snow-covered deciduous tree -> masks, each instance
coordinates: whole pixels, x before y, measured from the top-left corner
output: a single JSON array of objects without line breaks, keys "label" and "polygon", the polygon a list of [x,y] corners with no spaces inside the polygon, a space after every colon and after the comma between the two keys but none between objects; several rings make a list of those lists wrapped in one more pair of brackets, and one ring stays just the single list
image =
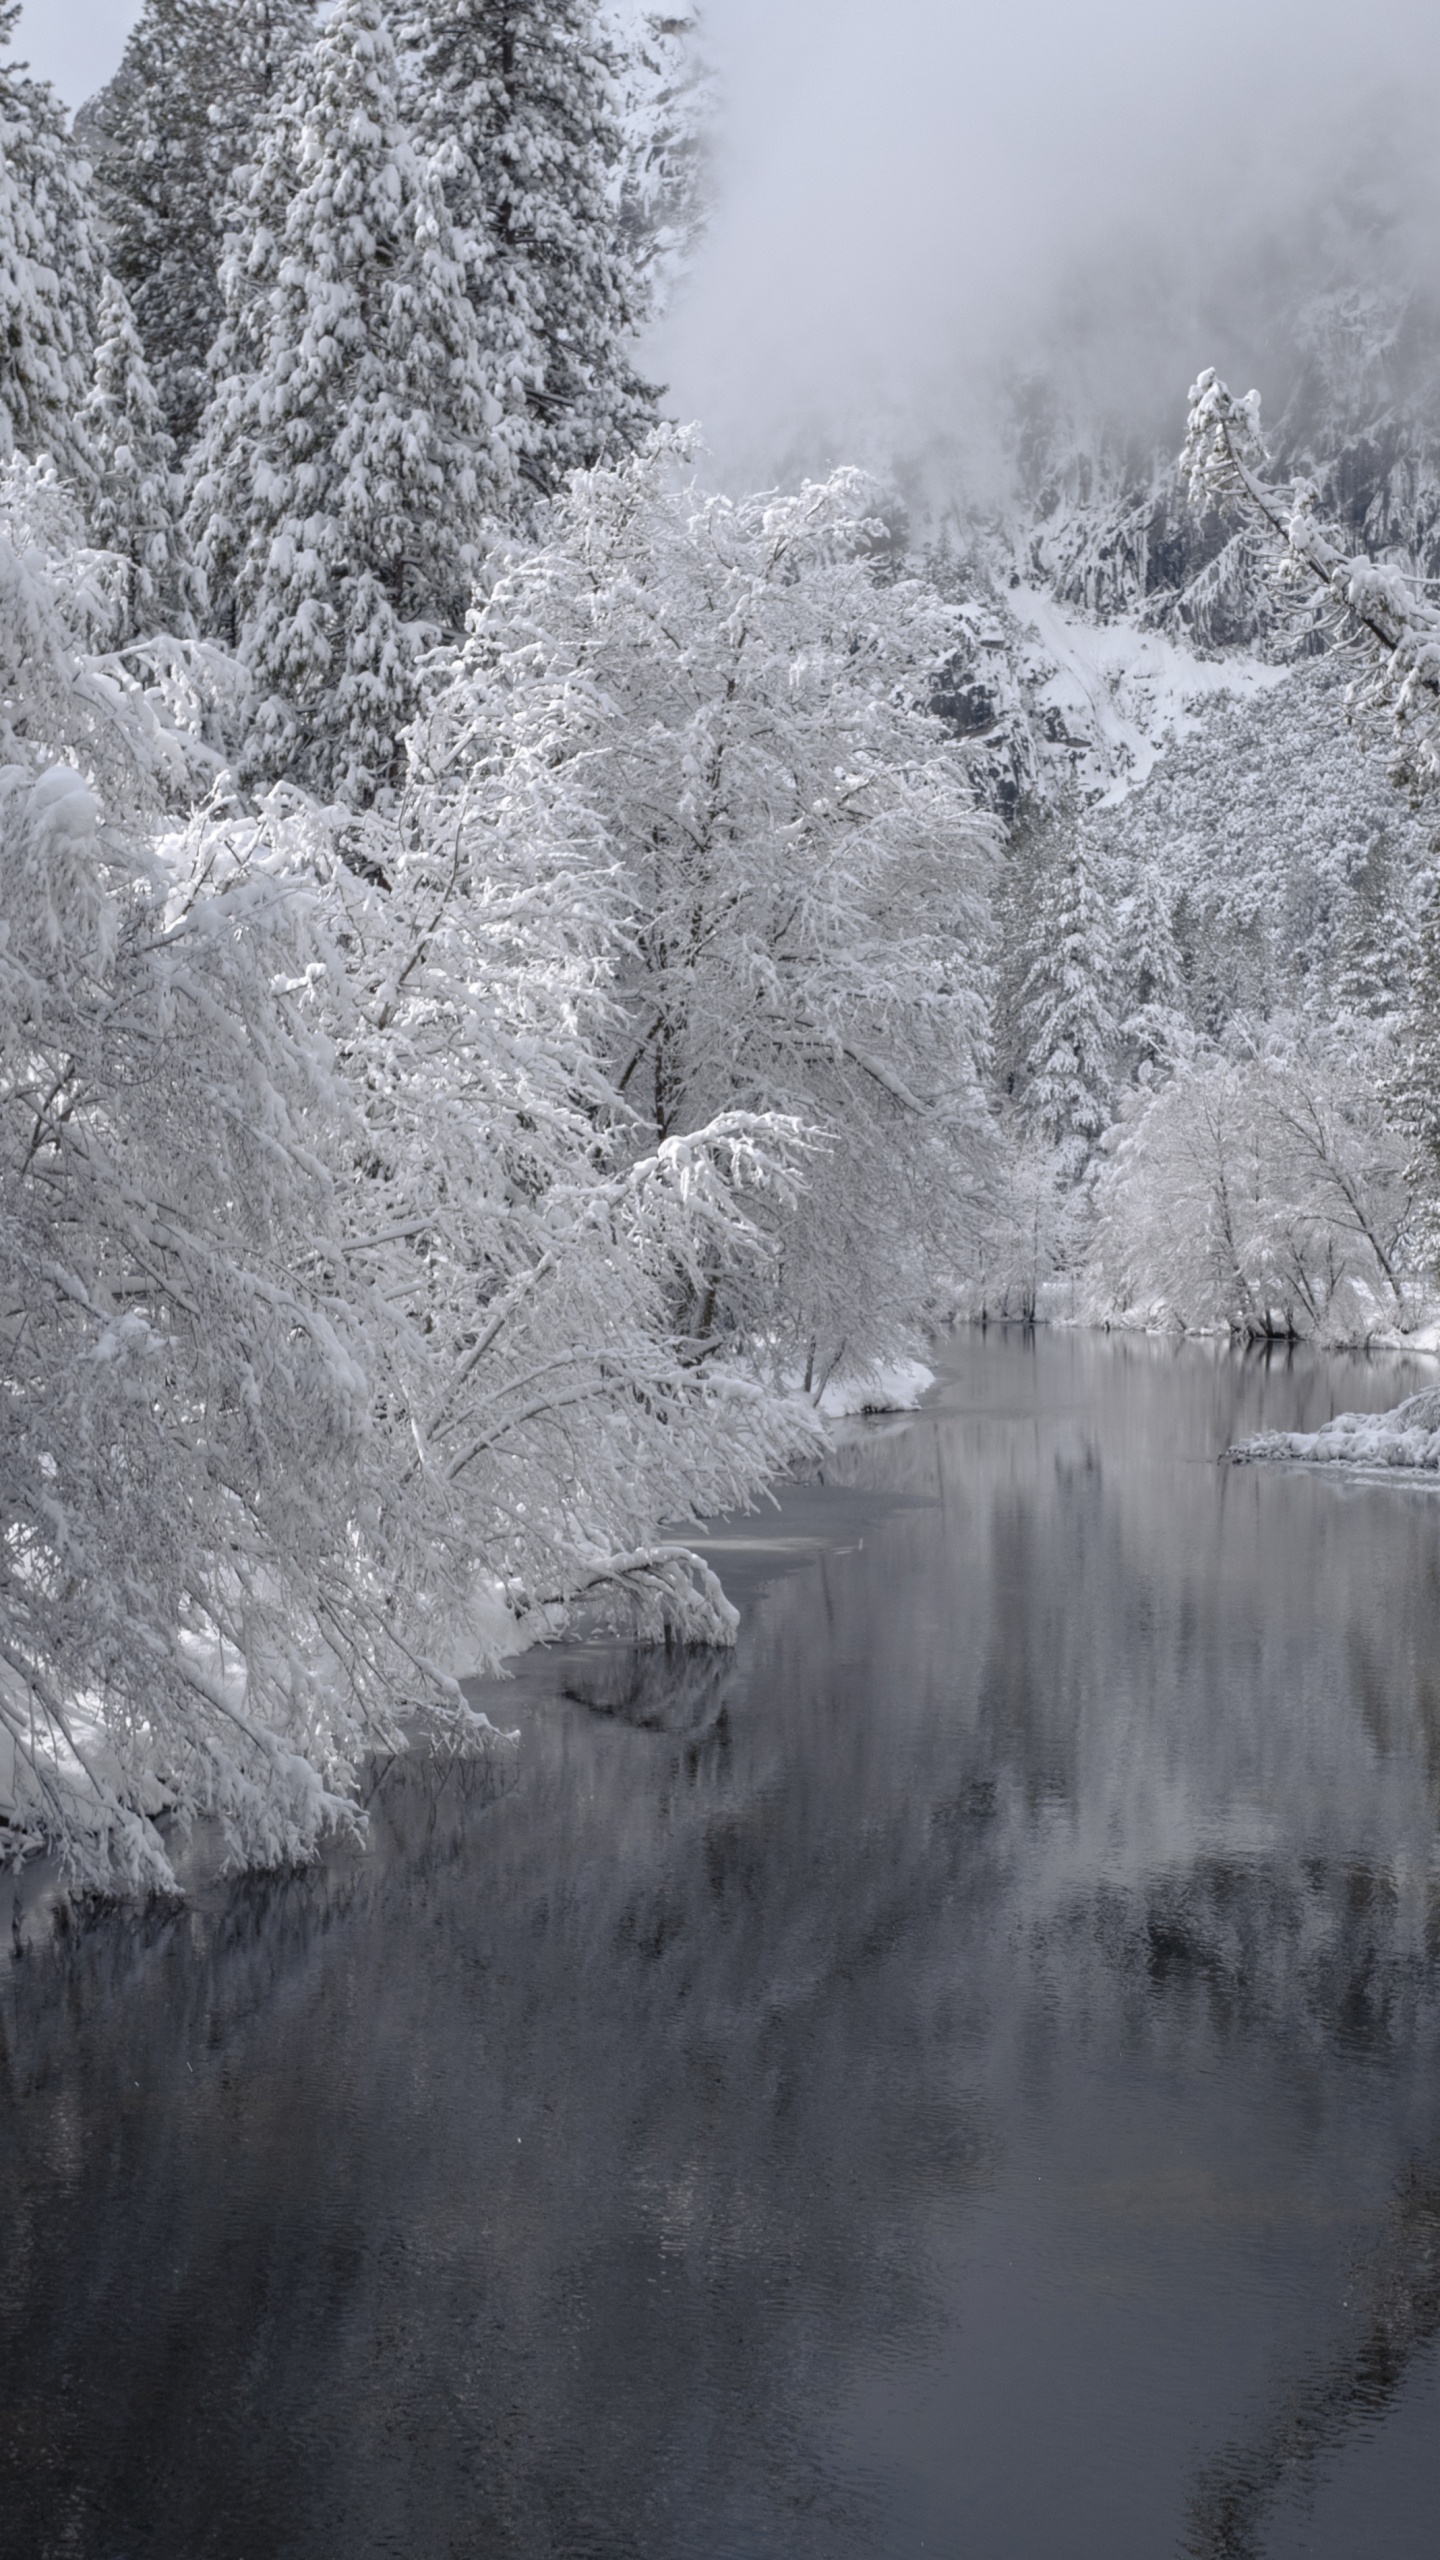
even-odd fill
[{"label": "snow-covered deciduous tree", "polygon": [[604,1058],[645,1153],[735,1110],[805,1125],[820,1147],[801,1203],[771,1223],[778,1256],[767,1300],[737,1295],[718,1264],[691,1284],[686,1318],[699,1355],[737,1333],[770,1341],[816,1389],[829,1370],[901,1346],[936,1277],[964,1253],[991,1141],[980,1076],[986,1033],[986,897],[992,830],[976,811],[963,760],[924,705],[951,634],[934,591],[892,573],[873,487],[851,472],[789,498],[706,498],[689,477],[684,441],[662,435],[631,465],[578,476],[544,546],[517,561],[476,617],[463,669],[418,736],[416,755],[483,871],[489,844],[541,878],[582,875],[618,881],[622,916]]},{"label": "snow-covered deciduous tree", "polygon": [[405,48],[416,137],[435,158],[482,334],[484,377],[496,411],[496,432],[513,463],[511,510],[524,518],[575,469],[616,457],[640,442],[654,421],[654,395],[635,372],[630,343],[645,313],[637,263],[618,205],[626,156],[620,116],[621,60],[594,0],[405,0],[396,17]]},{"label": "snow-covered deciduous tree", "polygon": [[733,1112],[640,1149],[602,1064],[624,924],[617,879],[578,862],[551,870],[419,776],[395,814],[343,831],[343,859],[316,847],[347,951],[346,995],[332,1028],[363,1130],[346,1175],[347,1215],[376,1305],[405,1311],[403,1330],[388,1318],[382,1422],[396,1492],[376,1495],[393,1515],[408,1497],[424,1524],[413,1570],[426,1583],[425,1545],[479,1559],[515,1617],[594,1593],[645,1633],[712,1639],[734,1625],[708,1576],[681,1547],[656,1545],[655,1524],[741,1503],[810,1435],[806,1418],[763,1386],[749,1361],[696,1358],[682,1314],[704,1274],[721,1273],[737,1293],[763,1290],[775,1247],[755,1208],[794,1203],[804,1150],[793,1127]]},{"label": "snow-covered deciduous tree", "polygon": [[9,1853],[49,1841],[84,1884],[126,1891],[170,1883],[174,1827],[207,1815],[242,1863],[292,1862],[354,1819],[352,1784],[364,1753],[403,1747],[403,1717],[476,1733],[452,1673],[493,1664],[504,1630],[594,1597],[642,1635],[727,1641],[735,1618],[710,1573],[655,1522],[744,1500],[808,1439],[805,1417],[745,1374],[686,1360],[665,1312],[678,1272],[765,1255],[743,1205],[749,1184],[792,1182],[783,1141],[733,1123],[617,1168],[584,1106],[595,1082],[561,970],[575,920],[525,892],[462,899],[446,846],[395,867],[387,892],[335,866],[345,960],[329,933],[319,865],[284,827],[200,822],[146,870],[106,840],[98,802],[71,767],[5,784],[0,1075],[0,1366],[6,1428],[0,1471],[0,1816]]},{"label": "snow-covered deciduous tree", "polygon": [[1276,1333],[1354,1338],[1396,1322],[1406,1306],[1402,1247],[1409,1207],[1401,1147],[1382,1110],[1383,1060],[1348,1043],[1285,1036],[1277,1028],[1247,1054],[1196,1054],[1153,1093],[1136,1093],[1096,1184],[1096,1225],[1091,1254],[1097,1313],[1261,1336]]},{"label": "snow-covered deciduous tree", "polygon": [[123,557],[88,545],[77,500],[48,463],[15,461],[0,469],[0,760],[37,776],[53,761],[81,770],[131,841],[207,794],[225,760],[224,738],[241,689],[239,671],[208,645],[162,635],[137,642],[129,639],[130,565]]},{"label": "snow-covered deciduous tree", "polygon": [[175,443],[164,426],[128,300],[117,280],[105,277],[97,317],[93,383],[81,413],[95,476],[87,510],[95,543],[128,563],[127,638],[157,631],[184,632],[190,629],[199,591],[178,517],[182,487],[175,466]]},{"label": "snow-covered deciduous tree", "polygon": [[227,622],[255,684],[257,705],[244,760],[253,778],[282,773],[355,804],[400,779],[402,730],[414,711],[416,659],[463,621],[483,520],[504,501],[505,471],[460,252],[435,178],[415,156],[401,118],[396,59],[380,0],[340,0],[315,46],[295,56],[296,82],[265,130],[225,269],[226,320],[215,350],[216,384],[194,460],[190,514],[196,549],[222,629]]},{"label": "snow-covered deciduous tree", "polygon": [[658,1523],[741,1502],[815,1437],[813,1417],[738,1360],[699,1361],[675,1314],[705,1273],[760,1290],[775,1247],[752,1204],[793,1199],[803,1150],[797,1131],[737,1114],[645,1151],[621,1144],[623,1113],[596,1057],[619,926],[607,877],[469,871],[454,824],[426,833],[424,792],[392,819],[327,818],[295,794],[255,817],[203,810],[166,834],[165,805],[203,787],[207,760],[103,640],[123,563],[84,547],[73,504],[41,465],[12,464],[0,489],[0,1765],[0,1856],[51,1844],[80,1884],[127,1891],[171,1884],[175,1835],[203,1815],[245,1864],[297,1860],[354,1817],[353,1780],[366,1753],[403,1746],[407,1719],[461,1738],[481,1731],[452,1675],[491,1664],[521,1618],[546,1631],[582,1601],[647,1636],[727,1641],[736,1618],[710,1572]]},{"label": "snow-covered deciduous tree", "polygon": [[209,390],[207,358],[222,318],[220,271],[231,186],[253,151],[256,125],[270,111],[288,75],[291,55],[316,32],[313,0],[145,0],[115,76],[78,119],[81,138],[94,157],[97,199],[106,221],[109,263],[130,300],[166,427],[183,451],[194,437]]},{"label": "snow-covered deciduous tree", "polygon": [[1073,1274],[1081,1258],[1085,1203],[1065,1179],[1065,1168],[1055,1149],[1041,1137],[1011,1123],[970,1254],[958,1275],[957,1305],[973,1317],[1034,1323],[1043,1310],[1047,1288],[1066,1272]]},{"label": "snow-covered deciduous tree", "polygon": [[[51,455],[66,476],[84,488],[90,476],[89,454],[78,413],[88,386],[93,316],[101,279],[88,172],[69,140],[59,102],[49,87],[0,60],[0,457]],[[0,47],[10,45],[19,13],[19,0],[3,0],[0,10]]]},{"label": "snow-covered deciduous tree", "polygon": [[[0,797],[0,1809],[8,1852],[45,1839],[64,1850],[78,1881],[140,1889],[170,1873],[149,1817],[165,1806],[215,1811],[242,1857],[298,1855],[341,1811],[305,1747],[309,1694],[296,1647],[304,1629],[275,1565],[322,1538],[336,1589],[353,1563],[323,1473],[356,1439],[356,1368],[335,1321],[304,1281],[302,1243],[328,1215],[324,1181],[303,1124],[327,1096],[322,1062],[280,989],[304,981],[308,938],[291,883],[155,854],[151,840],[167,802],[203,789],[207,761],[127,664],[102,647],[118,612],[114,557],[85,550],[71,502],[40,465],[12,464],[0,490],[0,681],[6,710]],[[253,1667],[248,1705],[234,1683],[239,1610]]]},{"label": "snow-covered deciduous tree", "polygon": [[269,1864],[309,1854],[322,1830],[346,1817],[336,1792],[344,1715],[321,1702],[324,1593],[350,1615],[346,1482],[365,1430],[365,1379],[343,1316],[304,1275],[327,1211],[308,1126],[311,1104],[328,1111],[306,1045],[266,981],[296,974],[295,901],[279,881],[166,883],[104,841],[100,805],[73,769],[53,765],[33,784],[12,772],[4,793],[4,1031],[0,1062],[0,1312],[5,1412],[3,1589],[0,1593],[0,1792],[11,1849],[49,1840],[84,1884],[139,1889],[170,1879],[153,1815],[213,1812],[240,1858]]}]

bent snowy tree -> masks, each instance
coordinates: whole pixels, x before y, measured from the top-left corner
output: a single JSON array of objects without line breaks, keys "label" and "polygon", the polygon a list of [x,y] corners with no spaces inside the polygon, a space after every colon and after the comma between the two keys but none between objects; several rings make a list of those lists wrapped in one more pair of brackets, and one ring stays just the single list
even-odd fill
[{"label": "bent snowy tree", "polygon": [[1277,488],[1263,476],[1266,457],[1260,430],[1260,397],[1254,389],[1237,400],[1212,368],[1204,371],[1193,386],[1182,466],[1192,499],[1201,509],[1243,507],[1283,545],[1287,564],[1330,596],[1352,634],[1364,640],[1370,653],[1369,669],[1351,694],[1357,707],[1388,712],[1397,740],[1397,780],[1426,788],[1440,772],[1440,610],[1427,599],[1419,582],[1395,564],[1346,553],[1325,531],[1318,517],[1316,490],[1305,478]]},{"label": "bent snowy tree", "polygon": [[454,1676],[494,1661],[520,1618],[547,1630],[579,1599],[608,1605],[639,1633],[727,1641],[735,1616],[704,1567],[656,1524],[745,1499],[814,1434],[811,1419],[737,1364],[696,1364],[673,1311],[701,1272],[762,1270],[774,1249],[750,1203],[796,1189],[797,1133],[735,1115],[645,1150],[622,1149],[593,1027],[611,924],[542,883],[471,880],[445,840],[410,844],[393,828],[364,880],[340,860],[314,807],[165,817],[205,785],[206,757],[97,641],[126,614],[125,562],[91,552],[39,467],[14,465],[0,486],[0,663],[6,671],[0,857],[0,1855],[53,1846],[82,1885],[132,1891],[171,1884],[175,1832],[208,1815],[241,1863],[299,1860],[354,1816],[353,1782],[364,1754],[402,1742],[412,1717],[461,1737],[480,1731]]}]

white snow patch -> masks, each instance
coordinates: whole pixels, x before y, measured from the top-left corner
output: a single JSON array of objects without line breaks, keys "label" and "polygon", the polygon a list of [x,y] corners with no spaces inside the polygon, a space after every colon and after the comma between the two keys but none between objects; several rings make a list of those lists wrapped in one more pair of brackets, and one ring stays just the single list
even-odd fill
[{"label": "white snow patch", "polygon": [[1440,1473],[1440,1388],[1431,1388],[1409,1398],[1396,1407],[1381,1413],[1342,1412],[1315,1433],[1267,1432],[1236,1444],[1224,1453],[1229,1461],[1291,1460]]},{"label": "white snow patch", "polygon": [[934,1372],[916,1359],[900,1358],[827,1383],[819,1399],[819,1409],[828,1420],[841,1420],[858,1415],[914,1411],[934,1381]]},{"label": "white snow patch", "polygon": [[1289,670],[1240,653],[1222,658],[1201,657],[1160,632],[1143,630],[1125,620],[1099,624],[1067,610],[1043,589],[1023,585],[1009,590],[1008,601],[1020,625],[1032,634],[1037,645],[1024,670],[1039,706],[1054,712],[1066,739],[1085,750],[1079,769],[1081,782],[1098,793],[1101,805],[1114,804],[1146,779],[1167,744],[1195,732],[1204,706],[1220,697],[1245,698],[1271,690],[1288,680]]}]

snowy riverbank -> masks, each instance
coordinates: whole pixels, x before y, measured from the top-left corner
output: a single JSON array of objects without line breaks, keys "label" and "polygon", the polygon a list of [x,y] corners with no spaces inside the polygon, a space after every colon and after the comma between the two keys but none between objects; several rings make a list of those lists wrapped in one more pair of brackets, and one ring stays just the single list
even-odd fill
[{"label": "snowy riverbank", "polygon": [[1227,1462],[1238,1463],[1278,1459],[1440,1472],[1440,1387],[1426,1389],[1381,1413],[1347,1412],[1337,1415],[1317,1433],[1269,1432],[1238,1442],[1224,1453]]}]

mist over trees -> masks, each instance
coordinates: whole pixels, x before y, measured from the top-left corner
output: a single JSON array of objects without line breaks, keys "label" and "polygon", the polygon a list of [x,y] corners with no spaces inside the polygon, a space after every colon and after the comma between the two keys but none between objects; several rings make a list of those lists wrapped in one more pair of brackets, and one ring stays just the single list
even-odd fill
[{"label": "mist over trees", "polygon": [[[1345,519],[1390,556],[1352,558],[1323,485],[1275,499],[1252,408],[1202,382],[1186,465],[1078,443],[1064,403],[1016,393],[1005,506],[937,521],[850,466],[757,494],[717,494],[698,437],[664,422],[641,331],[684,291],[710,195],[708,66],[688,21],[518,0],[338,0],[146,0],[116,77],[70,128],[52,93],[0,56],[0,1132],[0,1483],[0,1849],[58,1847],[83,1885],[168,1888],[177,1836],[205,1816],[244,1863],[294,1861],[353,1820],[357,1771],[413,1729],[484,1739],[458,1680],[579,1611],[669,1644],[728,1642],[735,1614],[683,1527],[755,1496],[947,1316],[1048,1314],[1360,1339],[1425,1317],[1440,1238],[1440,938],[1428,818],[1435,621],[1423,598],[1430,488],[1399,411]],[[1405,791],[1356,731],[1398,734]],[[1367,410],[1355,385],[1334,445],[1353,456]],[[1371,649],[1347,719],[1344,651]]]}]

